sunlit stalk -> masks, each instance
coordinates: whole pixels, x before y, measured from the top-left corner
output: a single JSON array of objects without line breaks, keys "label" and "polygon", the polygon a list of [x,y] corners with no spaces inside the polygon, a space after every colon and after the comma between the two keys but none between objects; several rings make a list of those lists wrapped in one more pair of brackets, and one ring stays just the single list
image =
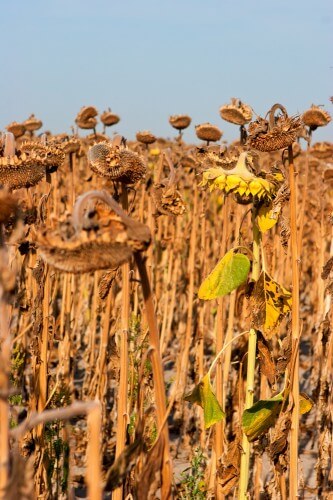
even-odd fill
[{"label": "sunlit stalk", "polygon": [[[249,333],[247,361],[247,374],[246,387],[245,404],[244,409],[250,408],[253,404],[254,396],[255,366],[256,360],[257,331],[251,328]],[[246,435],[243,432],[242,445],[242,450],[240,471],[239,494],[238,496],[239,500],[245,500],[247,497],[247,493],[249,477],[250,457],[251,446]],[[253,280],[256,281],[259,279],[260,271],[260,245],[261,235],[255,221],[256,211],[254,208],[252,214],[253,236],[253,252],[252,275]]]}]

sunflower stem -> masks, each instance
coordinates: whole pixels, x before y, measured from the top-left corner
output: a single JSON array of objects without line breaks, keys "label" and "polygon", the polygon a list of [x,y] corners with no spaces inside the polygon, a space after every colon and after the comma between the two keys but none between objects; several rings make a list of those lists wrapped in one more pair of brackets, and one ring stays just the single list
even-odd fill
[{"label": "sunflower stem", "polygon": [[[250,328],[248,343],[247,366],[246,395],[245,398],[245,409],[249,408],[253,405],[254,395],[255,366],[256,358],[257,334],[256,329]],[[247,437],[243,432],[242,445],[242,450],[240,470],[239,492],[238,496],[239,500],[245,500],[247,497],[247,492],[249,476],[250,458],[251,447]],[[259,279],[260,271],[260,248],[261,234],[255,220],[257,213],[255,208],[252,208],[252,215],[253,247],[252,277],[255,282]]]},{"label": "sunflower stem", "polygon": [[293,404],[290,433],[290,463],[289,468],[290,472],[289,479],[289,498],[295,500],[298,496],[298,450],[299,428],[299,357],[298,352],[300,325],[299,322],[299,270],[297,218],[297,189],[295,179],[297,175],[294,168],[292,146],[288,146],[289,175],[290,195],[290,221],[292,272],[292,309],[291,313],[292,319],[292,359],[294,359],[294,366],[291,372],[291,392]]}]

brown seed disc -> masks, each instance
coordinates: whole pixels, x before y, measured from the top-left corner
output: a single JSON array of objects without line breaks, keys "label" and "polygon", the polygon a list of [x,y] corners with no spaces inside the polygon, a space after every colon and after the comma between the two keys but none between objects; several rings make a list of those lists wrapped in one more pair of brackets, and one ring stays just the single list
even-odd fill
[{"label": "brown seed disc", "polygon": [[308,110],[303,113],[302,117],[301,117],[304,124],[308,126],[313,128],[327,125],[331,120],[331,117],[328,112],[327,112],[323,109],[317,106],[313,105],[312,106],[309,110]]},{"label": "brown seed disc", "polygon": [[13,133],[13,134],[15,138],[16,139],[22,136],[25,132],[25,126],[21,123],[16,122],[12,122],[6,127],[7,131]]},{"label": "brown seed disc", "polygon": [[195,128],[197,137],[201,140],[205,141],[214,142],[219,141],[221,138],[223,133],[218,127],[211,124],[207,122],[208,123],[201,124],[196,126]]},{"label": "brown seed disc", "polygon": [[146,167],[142,158],[138,154],[126,149],[117,146],[113,146],[109,143],[103,142],[93,146],[89,149],[88,156],[92,170],[99,175],[101,175],[120,182],[129,183],[135,183],[145,175]]},{"label": "brown seed disc", "polygon": [[220,114],[221,118],[229,122],[240,126],[250,122],[252,118],[252,111],[251,107],[243,103],[237,99],[233,98],[231,104],[222,106],[220,109]]},{"label": "brown seed disc", "polygon": [[105,126],[111,126],[116,124],[120,121],[120,117],[110,111],[104,111],[100,116],[100,118],[102,122]]},{"label": "brown seed disc", "polygon": [[311,155],[319,159],[328,159],[333,158],[333,144],[332,144],[328,142],[318,142],[313,145],[310,150]]},{"label": "brown seed disc", "polygon": [[0,158],[0,185],[4,186],[10,189],[17,189],[25,187],[26,188],[36,185],[41,180],[42,180],[45,174],[45,165],[42,161],[24,154],[18,157],[19,156]]},{"label": "brown seed disc", "polygon": [[169,122],[174,129],[181,130],[185,129],[190,125],[191,121],[191,118],[187,115],[174,115],[169,117]]},{"label": "brown seed disc", "polygon": [[298,133],[301,127],[301,121],[299,117],[290,117],[281,116],[277,120],[274,126],[270,129],[267,121],[262,119],[257,120],[256,122],[252,122],[249,126],[249,135],[246,143],[252,148],[264,152],[268,152],[286,148],[296,141]]},{"label": "brown seed disc", "polygon": [[39,250],[40,254],[46,262],[60,270],[67,272],[76,273],[91,272],[100,269],[109,269],[117,267],[127,261],[132,255],[132,249],[125,243],[114,243],[111,245],[107,242],[100,242],[96,240],[83,243],[79,241],[75,243],[72,242],[62,246],[46,246],[40,245]]},{"label": "brown seed disc", "polygon": [[33,113],[28,119],[23,122],[23,124],[26,130],[32,132],[41,128],[43,124],[42,125],[42,121],[37,119]]},{"label": "brown seed disc", "polygon": [[146,131],[140,131],[136,133],[136,140],[140,142],[147,145],[154,143],[156,140],[156,138],[154,134],[153,135],[150,131],[144,130]]}]

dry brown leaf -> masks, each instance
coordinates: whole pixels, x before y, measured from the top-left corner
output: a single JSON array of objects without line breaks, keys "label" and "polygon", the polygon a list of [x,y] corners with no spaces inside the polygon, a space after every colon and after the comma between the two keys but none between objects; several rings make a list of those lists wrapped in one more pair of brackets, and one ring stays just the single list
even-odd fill
[{"label": "dry brown leaf", "polygon": [[146,455],[146,459],[141,471],[137,479],[137,489],[136,491],[138,499],[146,499],[155,498],[153,495],[155,494],[159,486],[160,480],[160,472],[162,467],[164,450],[164,441],[163,434],[161,434],[157,442],[149,451]]},{"label": "dry brown leaf", "polygon": [[239,434],[233,441],[228,444],[227,452],[225,456],[222,460],[222,465],[218,468],[217,473],[218,480],[221,486],[221,490],[225,495],[229,494],[232,489],[236,484],[238,480],[239,474],[240,461],[241,453],[241,440]]},{"label": "dry brown leaf", "polygon": [[260,369],[262,373],[266,376],[270,384],[272,385],[275,383],[276,371],[275,365],[271,355],[271,351],[269,348],[268,343],[260,333],[258,341],[258,356]]}]

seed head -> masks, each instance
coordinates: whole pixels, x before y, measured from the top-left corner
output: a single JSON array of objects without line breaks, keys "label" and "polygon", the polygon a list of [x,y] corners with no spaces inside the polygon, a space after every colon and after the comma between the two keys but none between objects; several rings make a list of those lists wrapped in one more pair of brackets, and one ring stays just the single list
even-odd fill
[{"label": "seed head", "polygon": [[82,107],[77,116],[75,120],[76,124],[82,129],[93,129],[96,127],[97,123],[97,119],[95,118],[98,114],[98,112],[96,108],[92,106],[84,106],[86,107]]},{"label": "seed head", "polygon": [[207,122],[208,123],[201,124],[196,126],[195,128],[197,137],[201,140],[209,142],[215,142],[220,140],[223,134],[223,133],[218,127],[211,124]]},{"label": "seed head", "polygon": [[26,130],[30,132],[36,131],[42,127],[42,121],[37,119],[34,114],[31,114],[29,118],[23,122],[23,124]]},{"label": "seed head", "polygon": [[136,139],[143,144],[148,145],[154,143],[156,140],[156,138],[154,134],[147,130],[143,130],[145,131],[140,131],[136,133]]},{"label": "seed head", "polygon": [[91,167],[94,172],[99,175],[128,184],[134,183],[141,179],[145,175],[146,167],[142,158],[140,155],[125,148],[122,144],[116,145],[110,142],[101,142],[91,147],[88,152],[88,158]]},{"label": "seed head", "polygon": [[13,122],[6,127],[7,131],[13,133],[13,134],[15,138],[16,139],[20,137],[25,134],[26,129],[23,123]]},{"label": "seed head", "polygon": [[223,105],[220,109],[220,114],[221,118],[229,122],[240,126],[245,124],[251,121],[252,117],[252,108],[248,105],[235,98],[231,98],[231,103],[227,105]]},{"label": "seed head", "polygon": [[[37,237],[40,254],[47,263],[62,271],[76,273],[90,272],[100,269],[114,269],[131,258],[134,252],[146,249],[150,243],[150,231],[147,226],[130,218],[119,206],[106,191],[92,191],[81,196],[76,202],[73,213],[73,224],[76,232],[67,239],[60,226],[57,232],[50,235],[46,229]],[[100,202],[95,209],[95,217],[91,218],[91,211],[84,210],[87,202],[95,197]],[[106,203],[110,209],[104,208]]]},{"label": "seed head", "polygon": [[330,114],[320,107],[312,104],[311,108],[304,112],[301,118],[303,123],[308,126],[313,130],[314,130],[318,127],[324,126],[328,124],[331,120]]},{"label": "seed head", "polygon": [[172,127],[180,131],[186,129],[191,123],[191,118],[187,115],[173,115],[169,117],[169,122]]},{"label": "seed head", "polygon": [[[264,152],[268,152],[286,148],[296,141],[299,132],[302,126],[302,122],[298,116],[292,117],[288,117],[287,113],[285,108],[279,104],[275,104],[268,113],[269,119],[258,118],[256,121],[250,123],[248,128],[249,134],[247,141],[247,144],[252,148]],[[276,117],[275,113],[277,109],[281,110],[283,114]]]},{"label": "seed head", "polygon": [[100,118],[103,124],[108,127],[116,124],[120,121],[120,117],[117,115],[111,112],[110,107],[108,110],[103,112],[100,116]]}]

